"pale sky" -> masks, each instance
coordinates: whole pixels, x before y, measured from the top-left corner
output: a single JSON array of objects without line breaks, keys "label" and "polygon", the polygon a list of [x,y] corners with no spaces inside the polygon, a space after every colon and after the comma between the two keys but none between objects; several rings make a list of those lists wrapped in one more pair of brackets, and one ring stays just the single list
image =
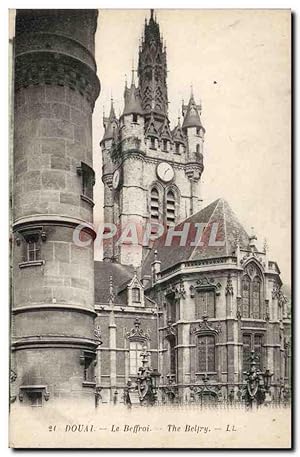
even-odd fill
[{"label": "pale sky", "polygon": [[[288,10],[156,10],[160,28],[167,46],[169,113],[172,127],[177,120],[183,97],[187,103],[192,83],[195,99],[202,101],[202,122],[206,129],[202,193],[204,207],[221,196],[226,199],[247,231],[253,226],[258,237],[258,248],[267,237],[270,251],[270,258],[277,261],[282,272],[282,281],[290,283],[291,180],[290,105],[290,15]],[[130,81],[132,58],[137,66],[138,48],[145,17],[149,17],[149,10],[100,10],[96,38],[96,58],[101,86],[101,93],[96,103],[93,120],[94,150],[94,164],[97,180],[95,191],[95,224],[103,220],[103,188],[101,180],[101,152],[99,144],[103,134],[102,121],[103,106],[108,114],[111,95],[114,97],[116,112],[122,111],[125,73]],[[97,260],[100,254],[96,253]]]}]

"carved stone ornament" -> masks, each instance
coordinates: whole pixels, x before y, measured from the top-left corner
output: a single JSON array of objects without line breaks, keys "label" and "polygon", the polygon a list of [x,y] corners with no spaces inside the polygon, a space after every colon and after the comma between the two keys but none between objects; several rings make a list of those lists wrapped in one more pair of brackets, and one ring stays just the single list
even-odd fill
[{"label": "carved stone ornament", "polygon": [[173,284],[168,287],[165,292],[165,296],[167,296],[173,294],[174,294],[174,298],[177,300],[181,298],[185,299],[186,297],[186,291],[183,283],[181,282],[177,284]]},{"label": "carved stone ornament", "polygon": [[101,333],[101,329],[99,325],[97,325],[94,330],[94,335],[96,339],[97,340],[99,345],[102,345],[103,343],[102,339],[101,338],[102,334]]},{"label": "carved stone ornament", "polygon": [[214,288],[215,290],[216,295],[219,295],[221,287],[222,287],[220,282],[216,283],[214,278],[213,278],[205,276],[201,277],[196,281],[195,286],[192,286],[190,288],[191,294],[193,294],[194,296],[195,290],[202,289],[210,288]]},{"label": "carved stone ornament", "polygon": [[[240,264],[243,265],[247,262],[252,258],[260,264],[261,264],[264,269],[266,265],[262,257],[258,257],[258,253],[254,251],[253,252],[249,252],[243,256],[241,260],[240,259]],[[256,268],[252,265],[251,266],[252,268]],[[247,273],[249,274],[248,271]],[[254,271],[253,272],[254,274]]]},{"label": "carved stone ornament", "polygon": [[231,274],[229,273],[227,277],[227,282],[225,290],[225,294],[226,296],[229,295],[233,295],[233,287],[232,283]]},{"label": "carved stone ornament", "polygon": [[147,329],[145,332],[141,327],[140,329],[141,323],[140,318],[136,318],[134,322],[134,326],[128,333],[125,328],[125,335],[127,339],[132,340],[139,341],[143,342],[147,340],[150,340],[150,331]]},{"label": "carved stone ornament", "polygon": [[214,322],[209,323],[208,320],[207,316],[203,316],[202,320],[199,324],[195,326],[195,325],[191,327],[190,333],[193,334],[197,335],[198,334],[207,332],[212,333],[219,334],[222,332],[221,323],[219,322]]},{"label": "carved stone ornament", "polygon": [[171,321],[168,321],[166,331],[166,335],[169,336],[176,336],[177,334],[177,329],[173,326]]},{"label": "carved stone ornament", "polygon": [[277,299],[279,304],[282,306],[287,302],[287,299],[283,293],[282,294],[281,286],[280,286],[274,282],[273,287],[272,293],[272,297],[273,299]]}]

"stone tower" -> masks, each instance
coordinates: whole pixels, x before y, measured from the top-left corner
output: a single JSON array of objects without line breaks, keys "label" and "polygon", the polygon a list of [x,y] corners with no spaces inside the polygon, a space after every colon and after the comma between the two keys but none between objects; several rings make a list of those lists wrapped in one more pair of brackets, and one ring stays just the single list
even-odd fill
[{"label": "stone tower", "polygon": [[[92,160],[92,115],[94,104],[100,89],[94,56],[94,36],[97,24],[97,10],[18,10],[16,15],[15,64],[14,144],[13,221],[14,240],[13,249],[13,269],[12,368],[16,376],[15,389],[16,397],[24,404],[40,405],[47,400],[72,397],[86,398],[94,402],[94,362],[97,343],[94,334],[94,303],[93,208],[93,193],[94,175]],[[85,243],[79,246],[74,242],[74,231],[79,224],[86,224],[86,229],[82,233]]]},{"label": "stone tower", "polygon": [[[161,37],[159,25],[151,11],[150,19],[145,21],[143,39],[139,49],[138,76],[138,86],[136,87],[133,74],[130,87],[125,86],[124,97],[124,111],[118,120],[112,105],[109,117],[104,118],[105,133],[101,141],[103,168],[102,178],[104,185],[104,219],[106,224],[115,224],[119,231],[113,241],[106,242],[103,249],[105,261],[112,261],[139,267],[149,250],[145,228],[146,224],[154,225],[158,223],[166,227],[173,226],[201,209],[201,177],[203,170],[203,144],[205,131],[201,122],[201,106],[196,103],[192,93],[188,105],[183,105],[183,123],[179,117],[177,126],[171,129],[168,113],[167,74],[167,59],[166,48]],[[126,242],[119,235],[123,233],[128,236]],[[127,241],[131,237],[135,245]]]}]

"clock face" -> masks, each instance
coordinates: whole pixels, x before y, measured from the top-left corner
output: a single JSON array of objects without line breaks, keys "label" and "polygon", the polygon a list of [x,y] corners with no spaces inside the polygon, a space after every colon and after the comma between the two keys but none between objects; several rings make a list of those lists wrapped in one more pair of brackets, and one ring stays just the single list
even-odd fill
[{"label": "clock face", "polygon": [[165,162],[161,162],[157,167],[157,174],[160,179],[164,182],[168,182],[172,180],[174,177],[174,171],[172,167],[169,163]]},{"label": "clock face", "polygon": [[112,183],[113,189],[117,189],[119,185],[120,181],[120,170],[118,169],[114,172],[113,177]]}]

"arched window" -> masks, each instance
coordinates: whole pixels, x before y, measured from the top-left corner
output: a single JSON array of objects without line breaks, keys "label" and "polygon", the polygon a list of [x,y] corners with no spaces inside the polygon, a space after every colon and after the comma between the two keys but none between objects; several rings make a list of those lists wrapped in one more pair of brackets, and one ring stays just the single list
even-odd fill
[{"label": "arched window", "polygon": [[198,336],[198,369],[200,373],[215,372],[215,339],[214,335],[208,335],[204,336]]},{"label": "arched window", "polygon": [[166,201],[166,223],[168,227],[174,225],[175,225],[175,219],[176,213],[175,215],[176,209],[176,204],[175,195],[173,191],[174,190],[169,190],[168,192],[167,190]]},{"label": "arched window", "polygon": [[196,146],[196,151],[199,155],[200,151],[200,146],[198,143]]},{"label": "arched window", "polygon": [[134,341],[130,341],[129,346],[129,367],[130,375],[132,376],[136,376],[139,368],[141,365],[141,354],[143,351],[143,346],[141,342]]},{"label": "arched window", "polygon": [[261,283],[260,279],[257,275],[253,280],[252,285],[252,302],[253,318],[256,319],[260,319],[261,317],[261,306],[260,302],[261,298]]},{"label": "arched window", "polygon": [[243,280],[242,281],[242,317],[247,318],[251,317],[250,316],[250,279],[248,276],[244,276]]},{"label": "arched window", "polygon": [[151,222],[159,222],[159,193],[156,187],[153,187],[151,191],[150,200],[150,214]]}]

